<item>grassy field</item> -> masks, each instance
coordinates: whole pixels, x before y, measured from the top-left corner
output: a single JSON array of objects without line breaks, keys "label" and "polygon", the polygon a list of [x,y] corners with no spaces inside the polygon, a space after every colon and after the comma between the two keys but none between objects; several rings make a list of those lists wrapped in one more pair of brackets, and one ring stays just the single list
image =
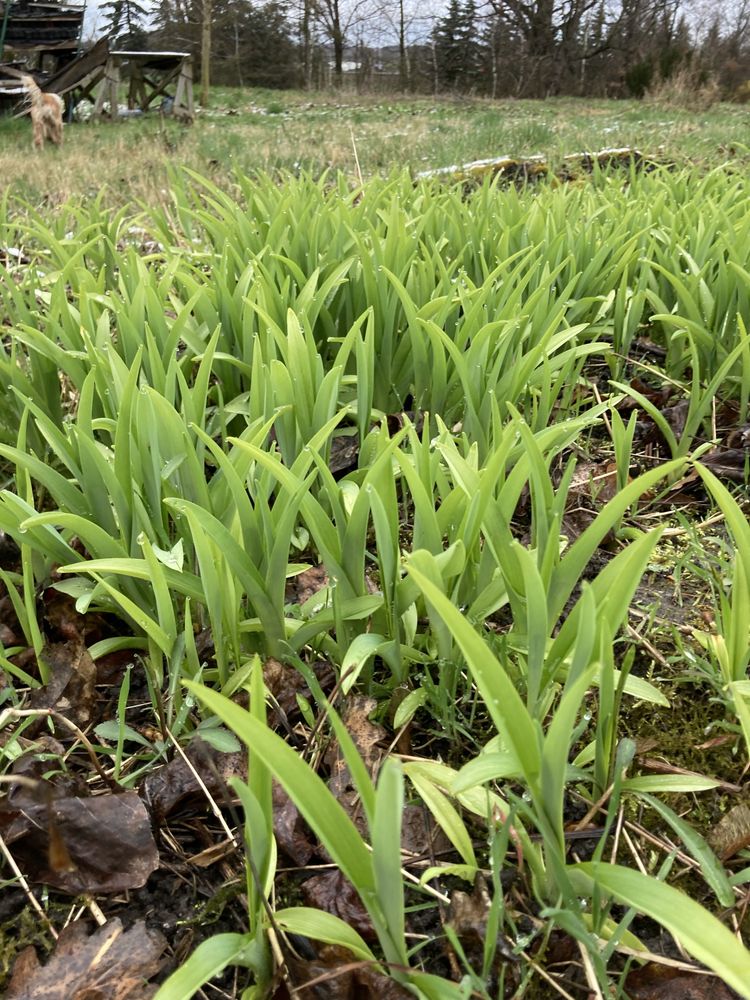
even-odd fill
[{"label": "grassy field", "polygon": [[[11,1000],[62,982],[133,1000],[158,985],[157,999],[287,997],[660,999],[662,988],[750,998],[750,953],[744,946],[750,865],[750,818],[745,802],[750,729],[750,527],[746,516],[750,425],[750,237],[745,108],[725,105],[700,114],[633,103],[418,101],[222,92],[192,130],[156,120],[68,128],[64,148],[27,156],[28,122],[0,122],[6,196],[0,208],[0,788],[0,987]],[[414,172],[496,155],[550,157],[625,144],[666,165],[647,171],[632,165],[533,184],[414,182]]]},{"label": "grassy field", "polygon": [[495,156],[526,157],[541,153],[557,163],[565,154],[608,147],[634,146],[656,158],[682,163],[691,160],[710,167],[731,158],[744,163],[748,155],[750,112],[745,106],[724,104],[699,112],[632,101],[523,101],[387,99],[350,94],[312,95],[301,93],[230,90],[216,90],[210,108],[199,115],[191,129],[154,117],[117,124],[73,124],[67,129],[63,151],[46,150],[42,157],[30,156],[29,120],[0,120],[0,174],[3,186],[32,201],[54,206],[74,196],[91,198],[106,186],[108,202],[119,205],[129,200],[162,203],[169,198],[168,165],[188,167],[222,182],[236,170],[247,174],[260,170],[309,171],[316,175],[329,168],[357,177],[354,149],[364,178],[402,166],[418,171]]}]

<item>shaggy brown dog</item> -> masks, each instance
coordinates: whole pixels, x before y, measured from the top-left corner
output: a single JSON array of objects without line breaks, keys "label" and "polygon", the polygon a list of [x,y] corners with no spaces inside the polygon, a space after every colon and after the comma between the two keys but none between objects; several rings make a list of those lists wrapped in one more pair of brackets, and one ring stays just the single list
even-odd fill
[{"label": "shaggy brown dog", "polygon": [[33,126],[33,142],[36,149],[41,149],[46,138],[58,146],[62,143],[62,133],[63,127],[62,116],[64,104],[63,100],[58,94],[42,92],[32,77],[23,75],[22,81],[29,95],[31,106],[30,112]]}]

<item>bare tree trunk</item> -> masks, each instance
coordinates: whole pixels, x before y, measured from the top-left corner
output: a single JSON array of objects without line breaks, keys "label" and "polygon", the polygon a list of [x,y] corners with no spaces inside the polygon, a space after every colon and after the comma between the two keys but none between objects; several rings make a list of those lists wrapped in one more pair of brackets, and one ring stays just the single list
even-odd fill
[{"label": "bare tree trunk", "polygon": [[201,58],[201,103],[204,108],[209,102],[210,69],[211,49],[211,30],[212,0],[202,0]]},{"label": "bare tree trunk", "polygon": [[312,16],[312,6],[313,0],[304,0],[302,24],[303,68],[304,88],[309,91],[312,87],[312,77],[313,73],[312,54],[311,26]]},{"label": "bare tree trunk", "polygon": [[238,83],[240,87],[244,86],[243,81],[242,69],[240,56],[239,33],[239,25],[236,17],[235,16],[234,25],[235,59],[237,76]]},{"label": "bare tree trunk", "polygon": [[341,87],[343,79],[344,34],[341,21],[339,0],[332,0],[330,7],[331,11],[332,27],[331,36],[334,52],[334,77],[336,86]]},{"label": "bare tree trunk", "polygon": [[405,33],[405,23],[404,0],[399,0],[399,80],[401,91],[407,91],[409,83]]}]

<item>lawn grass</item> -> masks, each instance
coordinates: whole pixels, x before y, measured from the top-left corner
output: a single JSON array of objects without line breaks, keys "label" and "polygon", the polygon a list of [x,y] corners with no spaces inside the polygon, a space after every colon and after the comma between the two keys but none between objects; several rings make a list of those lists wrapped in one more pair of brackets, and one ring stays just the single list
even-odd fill
[{"label": "lawn grass", "polygon": [[315,175],[328,168],[357,177],[356,159],[365,178],[405,165],[415,172],[489,157],[545,155],[554,164],[568,154],[610,147],[637,147],[655,158],[682,163],[689,160],[710,167],[733,158],[740,164],[745,160],[750,112],[742,105],[721,104],[702,112],[632,101],[492,101],[485,99],[384,98],[346,93],[318,94],[220,89],[214,91],[210,108],[198,114],[194,127],[187,128],[154,115],[117,124],[73,124],[67,129],[63,150],[47,149],[41,157],[31,155],[28,120],[0,120],[0,174],[2,185],[34,203],[57,205],[72,197],[92,197],[106,186],[110,203],[169,201],[167,165],[183,165],[227,184],[234,170],[246,173],[262,170],[310,171]]},{"label": "lawn grass", "polygon": [[[133,977],[161,983],[158,998],[283,996],[316,978],[341,980],[350,995],[440,998],[627,995],[657,982],[657,963],[679,961],[687,992],[697,962],[749,997],[750,955],[743,945],[750,836],[741,804],[750,736],[750,533],[746,513],[750,372],[750,242],[744,108],[723,105],[701,114],[628,102],[458,102],[220,91],[192,130],[159,119],[69,128],[64,148],[24,157],[25,123],[3,122],[0,302],[0,626],[2,773],[14,792],[0,803],[6,882],[0,952],[5,974],[20,945],[13,926],[64,970],[50,937],[83,908],[97,920],[147,920],[164,961],[128,966]],[[634,146],[666,166],[643,172],[635,165],[531,185],[414,183],[415,171],[491,156],[563,155],[608,146]],[[26,932],[34,906],[41,915],[39,938]],[[90,814],[86,838],[70,820]]]}]

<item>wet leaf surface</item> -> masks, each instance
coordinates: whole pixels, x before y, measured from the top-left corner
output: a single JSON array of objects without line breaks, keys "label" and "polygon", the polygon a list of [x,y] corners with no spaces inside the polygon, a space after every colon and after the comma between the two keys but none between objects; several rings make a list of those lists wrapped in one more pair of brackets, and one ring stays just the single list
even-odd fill
[{"label": "wet leaf surface", "polygon": [[357,469],[360,447],[358,435],[336,435],[332,438],[329,464],[329,468],[334,478],[338,479]]},{"label": "wet leaf surface", "polygon": [[6,994],[7,1000],[148,1000],[156,991],[156,987],[144,984],[159,972],[161,955],[167,943],[159,932],[147,930],[142,920],[125,932],[116,918],[91,934],[83,921],[74,922],[62,931],[50,959],[42,967],[32,946],[18,956]]},{"label": "wet leaf surface", "polygon": [[158,825],[179,808],[198,797],[205,801],[205,794],[196,777],[195,771],[213,796],[221,803],[227,799],[229,780],[234,777],[247,778],[247,755],[243,752],[226,752],[218,751],[196,736],[191,741],[185,751],[192,767],[178,754],[168,764],[150,773],[143,784],[143,798]]},{"label": "wet leaf surface", "polygon": [[31,881],[41,882],[72,895],[84,893],[113,893],[143,885],[159,863],[157,847],[152,834],[150,818],[136,791],[94,796],[69,794],[67,780],[57,786],[40,780],[34,789],[24,785],[15,787],[0,807],[0,829],[6,842],[13,845],[13,855]]},{"label": "wet leaf surface", "polygon": [[356,891],[349,881],[337,869],[314,876],[302,883],[301,888],[307,905],[323,910],[338,917],[355,929],[366,941],[374,941],[376,937],[371,921]]}]

